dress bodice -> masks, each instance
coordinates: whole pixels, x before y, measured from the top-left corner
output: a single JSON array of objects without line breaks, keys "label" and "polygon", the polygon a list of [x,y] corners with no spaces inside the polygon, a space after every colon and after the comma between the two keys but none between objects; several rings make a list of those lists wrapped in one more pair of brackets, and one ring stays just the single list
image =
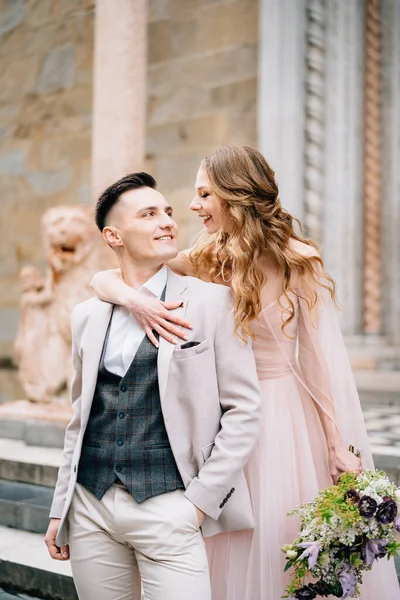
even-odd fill
[{"label": "dress bodice", "polygon": [[288,314],[284,309],[284,299],[278,300],[266,305],[252,325],[252,330],[255,336],[253,343],[253,349],[256,360],[258,376],[260,380],[283,377],[292,371],[290,365],[295,363],[296,357],[299,312],[298,307],[298,300],[296,294],[291,294],[291,299],[294,304],[295,310],[294,319],[282,329],[283,322],[288,318]]}]

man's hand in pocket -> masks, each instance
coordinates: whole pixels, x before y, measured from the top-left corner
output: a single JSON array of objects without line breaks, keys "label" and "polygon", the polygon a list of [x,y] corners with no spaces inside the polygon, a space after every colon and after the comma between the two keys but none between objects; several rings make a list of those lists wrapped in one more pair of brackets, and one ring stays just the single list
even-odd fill
[{"label": "man's hand in pocket", "polygon": [[196,506],[195,507],[196,511],[199,525],[200,528],[205,520],[206,514],[202,511]]}]

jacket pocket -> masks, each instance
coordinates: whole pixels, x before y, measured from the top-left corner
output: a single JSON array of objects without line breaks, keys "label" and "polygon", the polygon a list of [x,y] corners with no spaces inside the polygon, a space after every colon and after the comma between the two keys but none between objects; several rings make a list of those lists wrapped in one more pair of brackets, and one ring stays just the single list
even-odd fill
[{"label": "jacket pocket", "polygon": [[208,340],[205,340],[195,346],[192,346],[188,348],[182,348],[176,347],[173,353],[173,357],[178,360],[181,360],[197,356],[202,354],[210,349],[210,346]]},{"label": "jacket pocket", "polygon": [[145,442],[143,445],[143,446],[146,450],[149,449],[171,449],[171,447],[169,443],[157,443]]},{"label": "jacket pocket", "polygon": [[204,462],[206,462],[210,456],[214,447],[215,443],[216,442],[211,442],[212,443],[208,444],[207,445],[202,447],[201,450]]}]

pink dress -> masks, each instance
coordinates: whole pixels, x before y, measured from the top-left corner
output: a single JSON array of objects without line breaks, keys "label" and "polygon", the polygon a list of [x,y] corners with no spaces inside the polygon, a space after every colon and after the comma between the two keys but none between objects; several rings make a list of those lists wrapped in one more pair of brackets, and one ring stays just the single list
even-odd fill
[{"label": "pink dress", "polygon": [[[287,512],[302,503],[312,500],[321,488],[331,485],[327,459],[326,443],[316,407],[335,417],[345,448],[350,444],[361,450],[364,468],[372,468],[373,464],[357,392],[332,301],[328,293],[321,288],[317,307],[310,313],[306,301],[291,294],[296,310],[295,319],[282,331],[281,325],[285,314],[277,301],[266,305],[254,326],[255,340],[253,344],[263,398],[263,430],[245,470],[251,492],[256,524],[255,530],[214,536],[206,540],[212,582],[213,600],[280,600],[291,577],[284,573],[285,557],[280,548],[283,544],[292,542],[300,529],[296,518],[286,516]],[[364,578],[361,600],[400,600],[400,593],[393,562],[382,559]]]}]

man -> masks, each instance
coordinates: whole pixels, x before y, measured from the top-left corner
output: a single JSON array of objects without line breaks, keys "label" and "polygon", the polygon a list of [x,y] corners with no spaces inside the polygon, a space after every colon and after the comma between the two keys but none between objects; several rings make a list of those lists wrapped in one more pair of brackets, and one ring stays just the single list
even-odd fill
[{"label": "man", "polygon": [[77,306],[72,315],[74,377],[72,388],[74,415],[66,431],[63,461],[56,486],[46,544],[52,557],[61,560],[71,557],[72,570],[79,597],[83,600],[140,600],[142,586],[146,600],[211,600],[207,560],[202,535],[253,527],[251,504],[242,469],[258,436],[260,420],[260,398],[254,359],[250,346],[235,335],[231,293],[226,287],[176,275],[164,265],[177,255],[177,227],[172,218],[172,209],[156,188],[155,180],[145,172],[126,176],[108,188],[99,199],[96,209],[96,221],[106,241],[117,254],[124,280],[142,293],[168,301],[182,301],[178,312],[193,323],[188,342],[175,345],[160,338],[158,351],[128,311],[93,298]]}]

